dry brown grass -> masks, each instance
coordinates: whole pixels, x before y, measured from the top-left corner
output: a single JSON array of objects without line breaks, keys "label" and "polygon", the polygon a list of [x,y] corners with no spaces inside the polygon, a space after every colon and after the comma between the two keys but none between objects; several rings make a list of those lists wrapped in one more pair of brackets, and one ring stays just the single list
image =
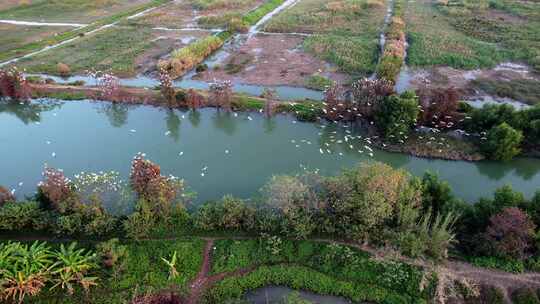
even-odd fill
[{"label": "dry brown grass", "polygon": [[66,64],[60,62],[60,63],[57,64],[57,71],[59,75],[64,76],[62,77],[68,76],[71,74],[71,70],[69,66]]},{"label": "dry brown grass", "polygon": [[216,36],[210,36],[197,41],[183,48],[173,52],[170,59],[158,62],[158,68],[161,69],[166,70],[173,79],[181,76],[192,69],[198,64],[202,62],[208,56],[223,45],[224,41],[220,38]]}]

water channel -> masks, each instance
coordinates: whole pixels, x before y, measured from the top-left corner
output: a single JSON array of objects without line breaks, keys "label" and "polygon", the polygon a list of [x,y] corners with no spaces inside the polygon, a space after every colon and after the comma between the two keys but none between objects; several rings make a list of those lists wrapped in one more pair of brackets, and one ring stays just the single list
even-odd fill
[{"label": "water channel", "polygon": [[460,161],[430,160],[397,153],[374,150],[371,158],[364,139],[343,140],[346,134],[361,135],[361,130],[332,124],[328,125],[298,122],[291,116],[279,115],[269,119],[258,113],[226,113],[207,108],[196,112],[163,109],[149,106],[129,106],[104,102],[39,100],[26,104],[0,102],[0,184],[15,190],[18,197],[33,194],[39,181],[44,164],[63,169],[68,177],[81,172],[118,171],[125,179],[129,173],[131,159],[138,152],[145,152],[147,157],[161,165],[163,174],[171,174],[184,178],[191,189],[198,193],[197,202],[219,198],[225,194],[231,194],[246,198],[257,194],[261,186],[274,174],[292,174],[307,170],[319,170],[321,174],[329,175],[366,160],[380,161],[397,168],[404,168],[416,175],[421,175],[427,170],[438,172],[441,178],[449,182],[456,194],[467,201],[473,201],[482,196],[490,196],[497,187],[508,184],[530,197],[540,186],[540,159],[518,158],[507,163],[484,161],[475,163]]}]

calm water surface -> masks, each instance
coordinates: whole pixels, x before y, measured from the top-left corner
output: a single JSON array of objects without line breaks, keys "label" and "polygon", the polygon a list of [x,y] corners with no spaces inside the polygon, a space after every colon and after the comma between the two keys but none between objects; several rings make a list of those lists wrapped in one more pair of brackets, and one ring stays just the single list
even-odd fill
[{"label": "calm water surface", "polygon": [[427,170],[438,172],[442,179],[447,180],[459,197],[471,202],[481,196],[490,196],[495,188],[508,184],[530,196],[540,187],[540,160],[520,158],[507,163],[489,162],[474,163],[457,161],[430,160],[399,154],[375,150],[373,158],[369,156],[363,141],[359,139],[352,143],[337,143],[346,133],[347,128],[297,122],[292,117],[280,115],[268,120],[260,113],[226,113],[207,108],[198,112],[170,110],[146,106],[131,106],[83,101],[57,102],[48,99],[26,105],[0,103],[0,184],[16,190],[19,199],[24,194],[33,194],[39,181],[44,164],[63,169],[68,177],[80,172],[119,171],[125,178],[129,173],[131,159],[138,152],[145,152],[148,158],[160,164],[163,173],[183,177],[192,190],[198,193],[198,201],[219,198],[228,193],[246,198],[255,195],[263,184],[274,174],[286,174],[319,169],[322,174],[334,174],[345,168],[366,160],[378,160],[398,168],[404,168],[417,175],[421,175]]}]

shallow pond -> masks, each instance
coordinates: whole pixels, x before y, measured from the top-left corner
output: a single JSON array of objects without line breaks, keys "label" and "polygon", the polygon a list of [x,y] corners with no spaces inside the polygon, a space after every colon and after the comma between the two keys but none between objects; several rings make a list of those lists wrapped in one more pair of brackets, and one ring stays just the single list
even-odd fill
[{"label": "shallow pond", "polygon": [[[254,290],[250,292],[246,295],[246,299],[248,303],[259,304],[280,304],[287,303],[283,300],[292,292],[294,292],[294,290],[287,287],[277,286],[270,286],[262,288]],[[352,302],[344,298],[332,296],[320,295],[309,292],[303,291],[298,291],[299,295],[302,299],[306,300],[314,304],[348,304]]]},{"label": "shallow pond", "polygon": [[226,113],[207,108],[197,112],[185,112],[145,106],[130,106],[99,102],[77,101],[62,102],[42,100],[27,105],[0,103],[0,184],[15,190],[19,198],[24,194],[33,194],[40,179],[44,163],[63,169],[68,177],[80,172],[119,171],[125,178],[129,173],[131,159],[138,152],[145,152],[148,158],[161,165],[163,173],[185,178],[190,188],[198,193],[198,202],[218,198],[228,193],[243,197],[256,195],[259,189],[273,174],[285,174],[319,169],[322,174],[334,174],[345,168],[367,160],[378,160],[396,167],[402,167],[417,175],[421,175],[427,170],[438,172],[443,179],[448,181],[457,195],[469,201],[492,194],[494,189],[508,183],[530,196],[540,187],[540,159],[519,158],[507,163],[489,162],[474,163],[458,161],[430,160],[407,155],[374,150],[371,158],[363,140],[358,139],[340,142],[347,133],[355,134],[355,130],[336,125],[322,126],[318,124],[296,122],[293,117],[282,115],[269,119],[258,113]]}]

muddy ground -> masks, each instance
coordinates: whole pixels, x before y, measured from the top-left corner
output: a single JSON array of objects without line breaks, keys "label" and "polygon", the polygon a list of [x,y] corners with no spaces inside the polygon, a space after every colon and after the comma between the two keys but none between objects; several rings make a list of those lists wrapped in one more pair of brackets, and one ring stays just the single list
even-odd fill
[{"label": "muddy ground", "polygon": [[307,53],[302,50],[302,45],[304,37],[284,34],[259,34],[252,37],[235,49],[228,51],[228,55],[222,59],[219,65],[197,75],[196,78],[204,81],[223,80],[230,80],[238,83],[257,84],[271,86],[279,85],[304,86],[307,78],[312,75],[318,74],[342,83],[348,81],[348,76],[337,72],[335,68]]},{"label": "muddy ground", "polygon": [[484,69],[465,71],[443,66],[426,69],[420,69],[404,68],[398,80],[398,92],[407,89],[434,88],[448,88],[452,87],[460,90],[465,98],[474,98],[479,96],[483,96],[487,93],[479,89],[476,85],[476,81],[486,80],[490,80],[502,83],[519,80],[526,80],[536,82],[540,85],[540,75],[536,73],[529,67],[525,65],[513,63],[502,63],[491,69]]}]

